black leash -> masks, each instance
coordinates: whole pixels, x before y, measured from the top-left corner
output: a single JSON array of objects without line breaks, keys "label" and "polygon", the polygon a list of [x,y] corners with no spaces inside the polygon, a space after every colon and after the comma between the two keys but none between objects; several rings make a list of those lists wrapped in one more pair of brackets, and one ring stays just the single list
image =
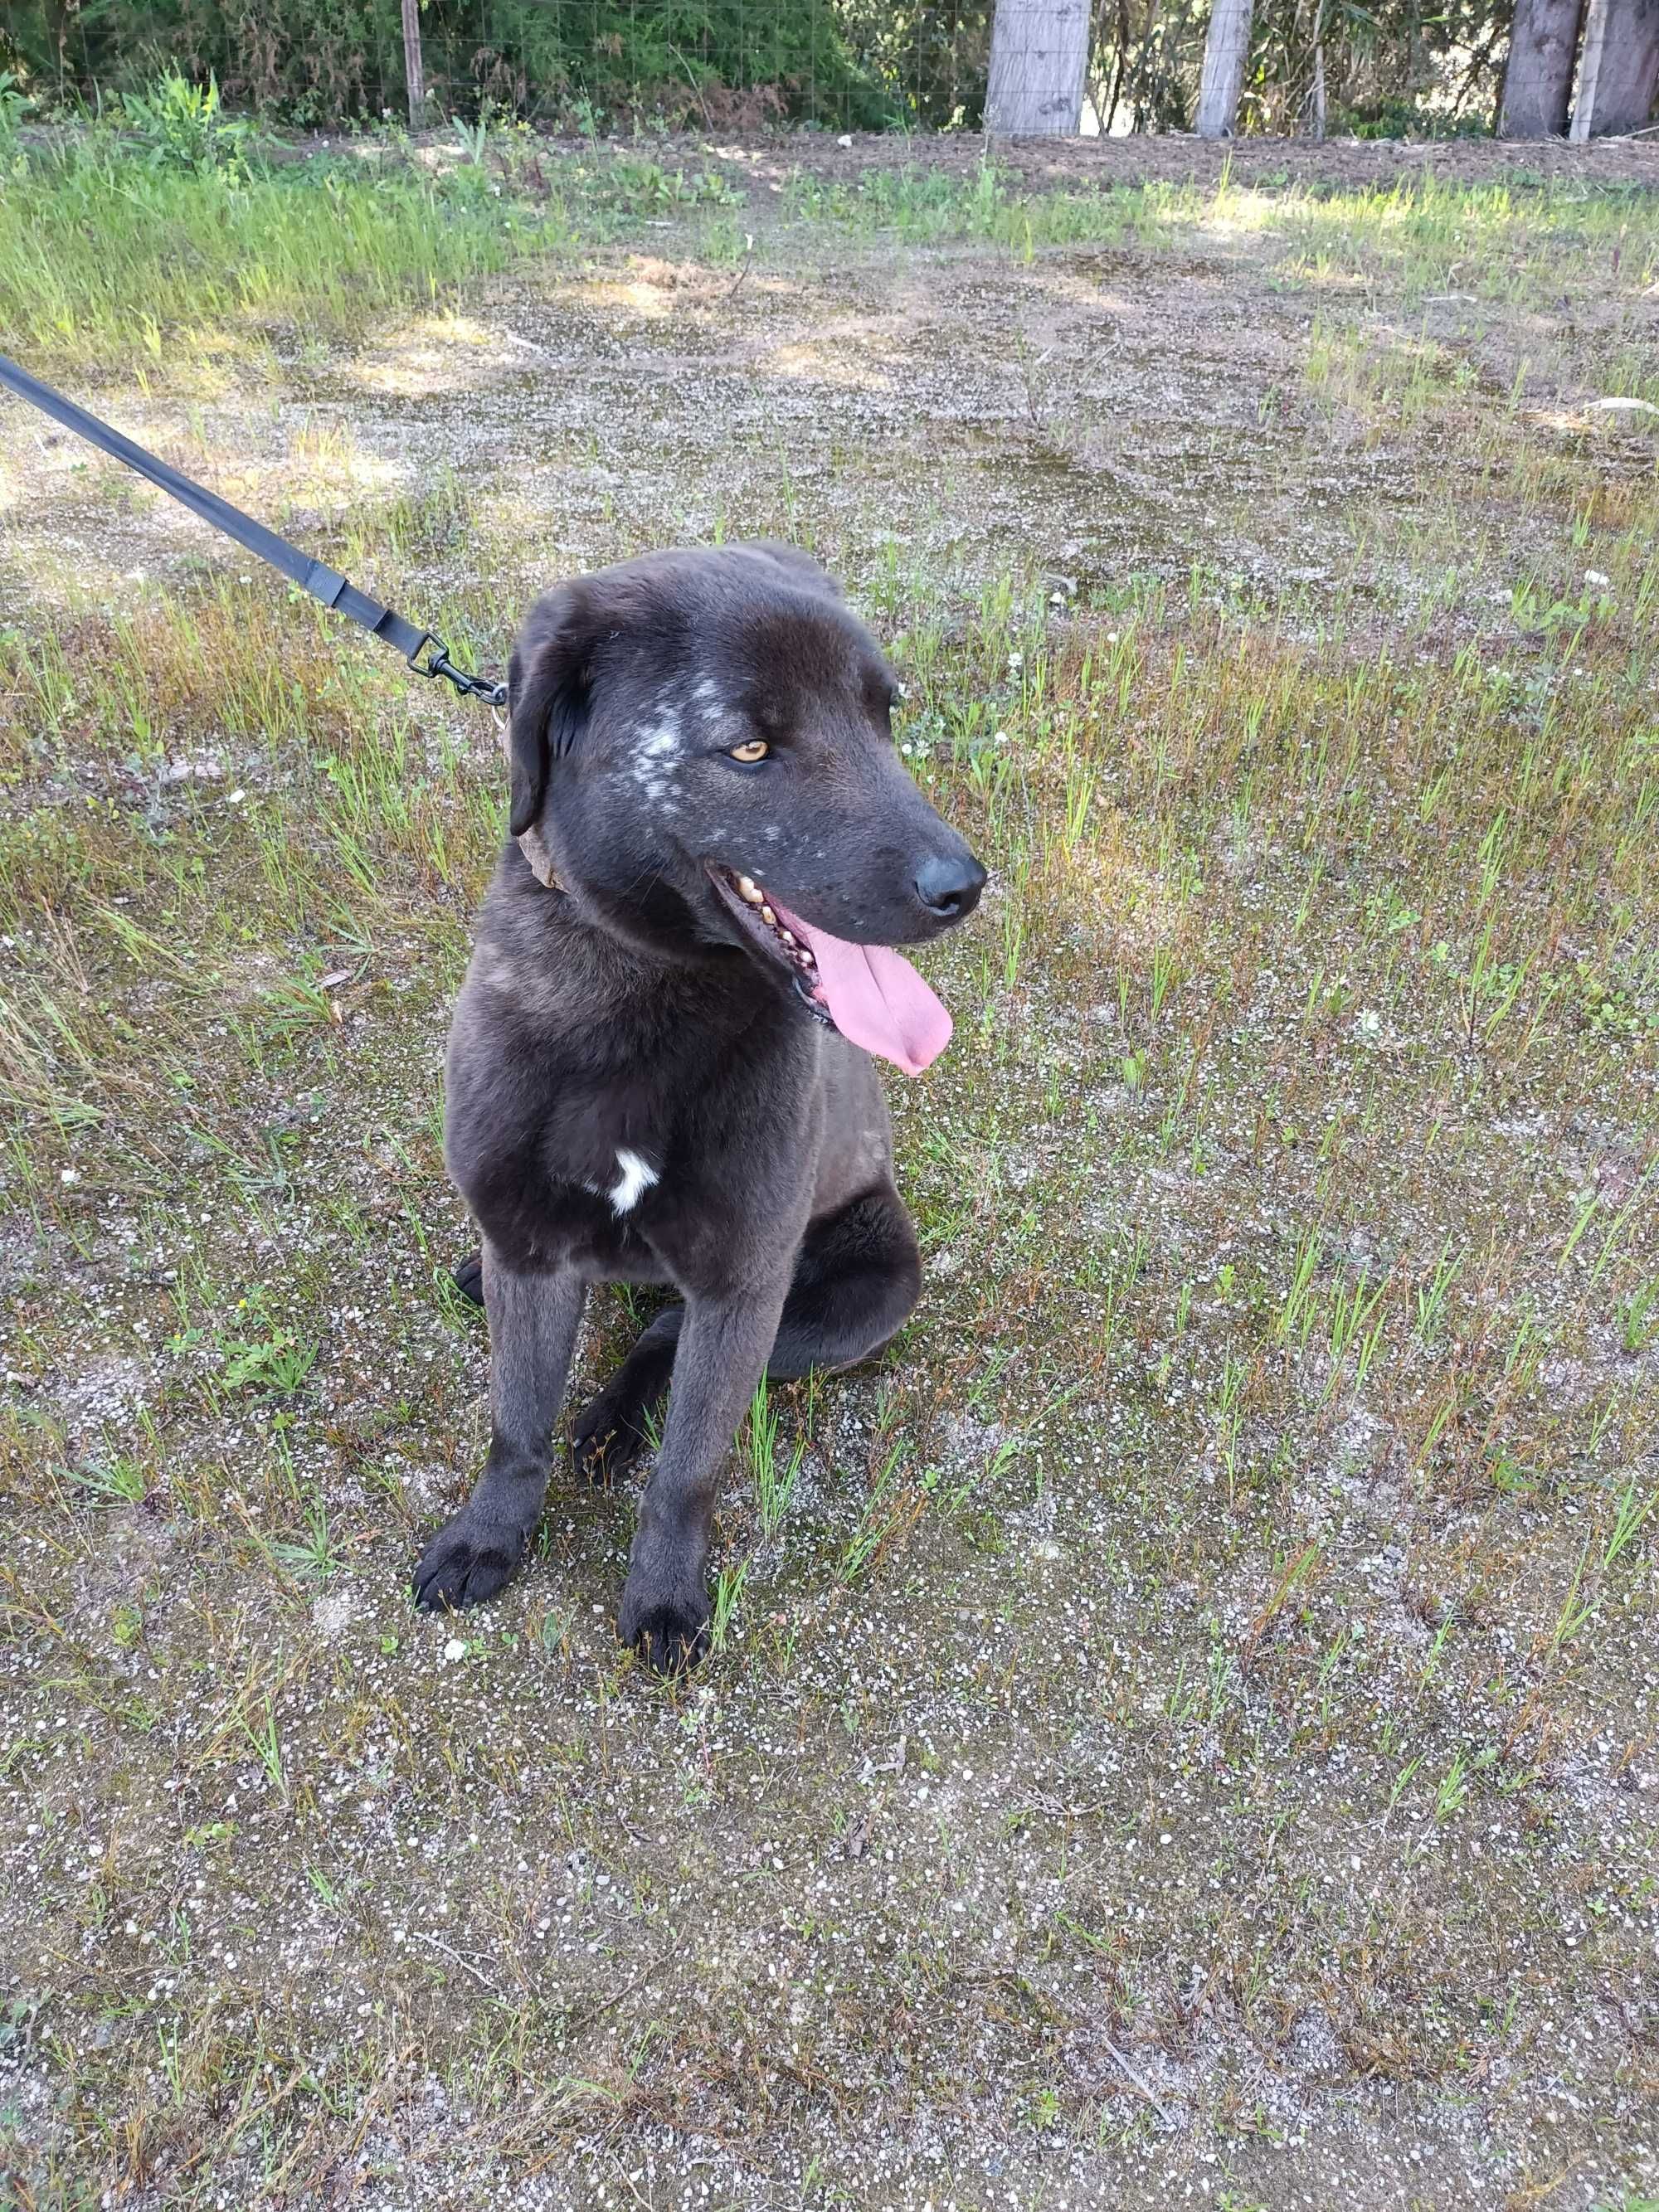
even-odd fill
[{"label": "black leash", "polygon": [[[450,660],[446,645],[433,633],[422,629],[349,583],[346,578],[163,462],[0,355],[0,384],[153,483],[331,609],[343,615],[399,652],[413,672],[428,678],[444,678],[462,694],[477,696],[494,708],[507,704],[507,685],[466,673]],[[428,647],[433,649],[423,662],[420,657]]]}]

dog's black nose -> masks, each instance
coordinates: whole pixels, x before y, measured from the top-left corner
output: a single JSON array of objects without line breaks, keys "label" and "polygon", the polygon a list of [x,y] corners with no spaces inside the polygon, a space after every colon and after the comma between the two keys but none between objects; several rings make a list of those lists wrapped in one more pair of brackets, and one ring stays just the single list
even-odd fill
[{"label": "dog's black nose", "polygon": [[956,921],[970,913],[976,905],[987,878],[987,871],[965,850],[959,857],[931,857],[922,863],[913,881],[919,897],[930,912],[944,919]]}]

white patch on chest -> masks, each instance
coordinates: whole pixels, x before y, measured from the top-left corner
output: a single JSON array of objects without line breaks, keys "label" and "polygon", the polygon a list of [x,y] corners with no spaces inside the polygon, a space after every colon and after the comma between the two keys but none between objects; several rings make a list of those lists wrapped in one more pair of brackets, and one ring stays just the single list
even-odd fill
[{"label": "white patch on chest", "polygon": [[619,1148],[616,1153],[618,1177],[607,1194],[614,1212],[620,1217],[630,1211],[646,1190],[659,1183],[659,1174],[639,1154],[627,1148]]}]

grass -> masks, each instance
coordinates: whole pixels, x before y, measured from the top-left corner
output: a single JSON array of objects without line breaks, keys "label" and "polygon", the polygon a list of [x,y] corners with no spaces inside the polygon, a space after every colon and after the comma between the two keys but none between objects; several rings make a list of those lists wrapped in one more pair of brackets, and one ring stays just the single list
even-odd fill
[{"label": "grass", "polygon": [[[330,346],[356,343],[390,310],[424,304],[456,311],[469,284],[509,269],[647,238],[670,220],[703,258],[738,259],[756,251],[752,223],[770,213],[720,166],[670,167],[645,152],[594,148],[581,156],[549,147],[520,126],[455,125],[455,140],[416,147],[395,130],[301,160],[239,125],[214,125],[177,79],[162,82],[188,110],[181,131],[157,125],[143,103],[93,131],[0,136],[0,206],[27,218],[0,225],[0,313],[15,349],[37,364],[85,373],[164,370],[175,385],[185,362],[204,384],[273,375],[283,353],[320,362]],[[1325,299],[1383,284],[1407,313],[1429,313],[1437,302],[1516,309],[1551,301],[1589,264],[1632,302],[1652,283],[1659,256],[1641,189],[1584,193],[1572,183],[1510,181],[1474,188],[1440,182],[1431,168],[1389,186],[1269,189],[1235,185],[1225,170],[1215,186],[1148,183],[1031,193],[989,160],[968,174],[916,162],[828,179],[805,166],[789,173],[780,198],[792,227],[919,246],[965,240],[1021,257],[1068,245],[1166,252],[1204,245],[1263,257],[1275,283]],[[1340,325],[1314,340],[1315,375],[1356,377],[1419,408],[1438,386],[1443,351],[1423,334],[1347,362]],[[1655,384],[1638,311],[1626,309],[1602,348],[1612,380],[1627,397],[1651,398]],[[1466,355],[1449,364],[1454,380],[1475,374]]]},{"label": "grass", "polygon": [[416,296],[422,283],[446,292],[507,265],[515,254],[567,242],[556,214],[528,219],[517,209],[499,210],[464,183],[473,172],[459,168],[442,185],[412,173],[268,173],[234,180],[188,172],[136,172],[114,145],[89,155],[73,143],[20,168],[3,193],[15,218],[26,199],[30,219],[8,222],[0,276],[0,310],[20,351],[84,369],[124,366],[135,358],[155,369],[175,353],[231,353],[256,336],[300,326],[322,344],[361,336],[378,315]]},{"label": "grass", "polygon": [[[286,292],[245,295],[234,228],[193,231],[228,376],[278,380],[284,481],[311,542],[493,666],[530,580],[686,529],[789,532],[842,570],[902,667],[910,764],[995,868],[982,915],[928,963],[958,1024],[939,1074],[893,1098],[928,1274],[917,1316],[875,1371],[762,1395],[737,1444],[719,1524],[716,1654],[683,1690],[647,1680],[611,1632],[631,1506],[556,1478],[534,1560],[502,1602],[458,1626],[410,1614],[407,1565],[477,1465],[488,1434],[482,1334],[443,1282],[467,1236],[440,1156],[441,1036],[502,817],[495,732],[260,576],[167,566],[172,514],[11,459],[19,579],[0,645],[0,1252],[7,1302],[0,1782],[11,1919],[0,2035],[0,2159],[19,2203],[317,2200],[352,2174],[418,2203],[489,2179],[661,2203],[1162,2203],[1183,2160],[1233,2203],[1636,2203],[1657,2172],[1643,2024],[1651,1999],[1659,1009],[1659,761],[1652,720],[1659,509],[1650,440],[1590,431],[1584,412],[1650,274],[1586,249],[1640,226],[1622,196],[1420,186],[1415,195],[1083,193],[1150,320],[1104,301],[1075,209],[1016,222],[994,178],[795,187],[738,289],[719,195],[603,211],[619,257],[652,221],[652,276],[569,252],[589,216],[459,216],[522,261],[475,316],[550,305],[583,367],[544,416],[491,415],[483,349],[451,331],[474,448],[431,392],[329,442],[296,417],[385,351],[434,343],[416,273],[452,185],[393,174],[143,179],[97,313],[34,343],[84,370],[143,365],[123,318],[165,247],[156,210],[258,188],[338,271],[329,195],[405,194],[410,223],[310,354],[283,335],[338,283],[295,251]],[[624,280],[674,311],[672,377],[611,384]],[[994,405],[951,413],[930,337],[890,307],[893,270],[968,301],[937,346]],[[1532,367],[1462,380],[1421,312],[1442,287],[1480,294],[1486,359]],[[1258,343],[1168,400],[1199,350],[1180,303],[1198,285]],[[840,313],[925,410],[916,442],[836,348]],[[694,362],[744,343],[761,421]],[[640,1322],[606,1298],[583,1360],[591,1382]],[[8,323],[41,287],[0,225]],[[1540,331],[1538,298],[1572,286],[1573,329]],[[1020,352],[1004,302],[1060,335]],[[1095,450],[1103,357],[1119,442]],[[1104,524],[1152,478],[1127,538]]]},{"label": "grass", "polygon": [[626,156],[593,162],[537,158],[510,137],[500,158],[422,162],[390,139],[336,158],[198,167],[136,161],[128,135],[116,129],[66,138],[0,167],[0,311],[11,343],[29,358],[84,372],[135,368],[173,374],[181,356],[222,375],[272,368],[271,346],[298,347],[319,362],[328,346],[359,340],[389,309],[424,302],[453,305],[470,283],[534,257],[592,246],[659,213],[724,207],[732,196],[717,178]]}]

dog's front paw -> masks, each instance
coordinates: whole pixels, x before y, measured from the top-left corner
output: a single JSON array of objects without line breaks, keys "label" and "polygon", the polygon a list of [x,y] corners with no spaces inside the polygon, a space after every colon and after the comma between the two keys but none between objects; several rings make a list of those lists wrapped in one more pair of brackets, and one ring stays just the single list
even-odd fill
[{"label": "dog's front paw", "polygon": [[411,1578],[416,1607],[425,1611],[459,1610],[484,1602],[498,1595],[519,1566],[526,1540],[498,1527],[488,1527],[470,1519],[465,1508],[438,1533],[426,1547]]},{"label": "dog's front paw", "polygon": [[671,1675],[684,1673],[699,1664],[708,1649],[710,1607],[701,1588],[666,1591],[631,1573],[624,1590],[618,1626],[621,1641],[636,1650],[656,1673]]}]

